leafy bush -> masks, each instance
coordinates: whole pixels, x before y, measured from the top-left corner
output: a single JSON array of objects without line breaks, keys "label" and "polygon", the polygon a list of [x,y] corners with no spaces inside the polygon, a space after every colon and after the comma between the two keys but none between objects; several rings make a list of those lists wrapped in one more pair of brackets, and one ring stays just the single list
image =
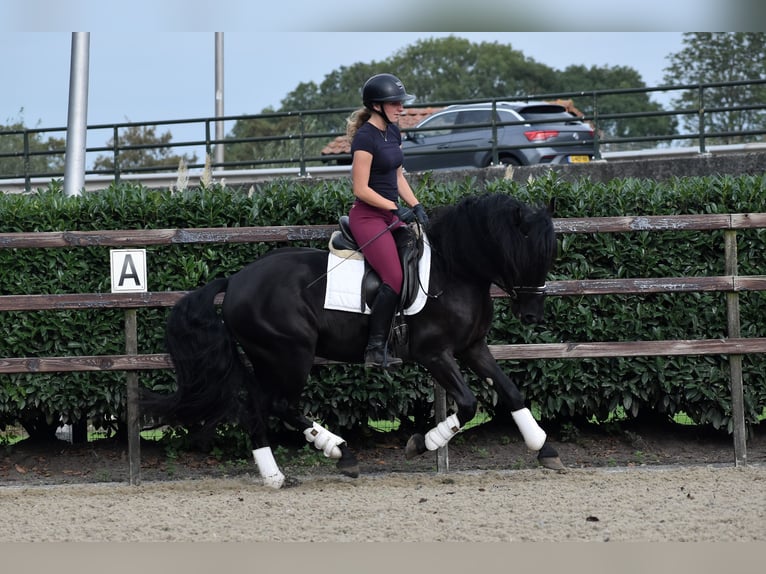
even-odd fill
[{"label": "leafy bush", "polygon": [[[0,195],[0,232],[256,226],[329,224],[347,211],[352,199],[348,182],[278,180],[260,185],[250,193],[213,186],[173,193],[125,183],[79,197],[63,197],[59,184],[30,195]],[[619,407],[632,417],[658,413],[668,417],[684,412],[697,423],[732,430],[727,357],[708,356],[506,361],[503,366],[546,421],[604,420]],[[430,209],[485,190],[516,194],[522,200],[540,204],[557,197],[557,218],[759,211],[766,202],[765,178],[750,176],[677,179],[662,183],[649,180],[617,180],[604,184],[582,181],[566,182],[551,174],[522,185],[503,179],[479,188],[471,178],[451,183],[436,183],[426,178],[419,184],[418,197]],[[665,295],[548,298],[546,324],[538,328],[523,327],[511,316],[506,299],[497,300],[489,343],[709,338],[726,337],[725,295],[717,292]],[[723,275],[723,232],[681,232],[560,235],[558,259],[550,279]],[[371,373],[354,364],[315,367],[304,398],[304,411],[340,429],[365,427],[368,419],[392,420],[420,414],[433,392],[430,377],[420,367],[410,366],[395,374]],[[76,422],[86,419],[104,425],[125,419],[125,387],[122,373],[0,374],[0,426],[17,421],[48,434],[60,419]],[[118,354],[124,352],[123,316],[119,309],[0,313],[0,357]],[[0,294],[109,292],[109,249],[101,246],[53,249],[0,249]],[[232,273],[278,244],[177,244],[147,247],[151,291],[192,289],[218,276]],[[766,365],[761,355],[744,357],[747,420],[754,424],[766,405]],[[140,309],[138,315],[140,353],[164,352],[162,341],[167,309]],[[766,241],[765,230],[739,231],[740,274],[759,274]],[[740,297],[742,336],[763,336],[766,306],[763,293],[743,293]],[[142,385],[170,391],[175,383],[170,371],[141,373]],[[493,392],[467,374],[485,409],[493,413]],[[301,242],[321,248],[323,242]]]}]

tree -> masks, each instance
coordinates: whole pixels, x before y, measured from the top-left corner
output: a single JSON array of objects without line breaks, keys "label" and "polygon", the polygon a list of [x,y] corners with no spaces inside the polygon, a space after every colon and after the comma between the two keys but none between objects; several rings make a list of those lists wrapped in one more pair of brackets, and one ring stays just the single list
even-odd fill
[{"label": "tree", "polygon": [[[664,82],[670,85],[699,84],[712,84],[728,82],[760,80],[766,77],[766,36],[762,33],[728,32],[691,32],[683,34],[683,50],[669,56],[669,64],[665,69]],[[766,85],[749,85],[712,86],[704,88],[701,102],[699,90],[685,90],[673,103],[675,108],[695,110],[702,108],[709,111],[704,116],[706,133],[716,132],[721,134],[710,141],[724,144],[763,140],[763,136],[744,132],[766,129],[766,112],[762,109],[744,109],[750,106],[762,106],[766,99]],[[686,129],[696,133],[699,127],[699,116],[695,113],[683,117],[682,121]]]},{"label": "tree", "polygon": [[[345,118],[351,110],[362,106],[360,91],[366,79],[378,72],[392,72],[402,79],[408,92],[417,95],[415,105],[487,99],[518,99],[537,94],[549,94],[646,87],[637,71],[628,67],[596,67],[572,66],[561,72],[525,56],[509,44],[483,42],[476,43],[454,36],[421,40],[395,53],[382,62],[359,63],[338,69],[326,75],[322,83],[309,82],[300,84],[281,101],[281,111],[314,110],[347,110],[345,114],[316,115],[310,123],[304,119],[302,130],[311,125],[316,133],[327,132],[328,137],[323,141],[317,138],[304,143],[308,149],[314,151],[345,131]],[[227,145],[226,159],[263,161],[267,158],[285,157],[288,148],[296,152],[297,141],[284,142],[277,155],[273,155],[276,147],[267,137],[280,135],[281,125],[275,120],[238,120],[230,135],[251,138],[253,142]],[[674,133],[677,123],[674,116],[658,116],[647,118],[604,119],[597,126],[604,137],[616,138],[661,136]],[[600,97],[598,103],[598,114],[608,114],[662,111],[661,105],[651,101],[647,92]],[[574,106],[590,116],[594,112],[593,98],[584,96],[575,99]]]},{"label": "tree", "polygon": [[[0,176],[7,177],[43,176],[53,173],[63,173],[64,163],[65,139],[50,137],[45,139],[42,132],[25,127],[22,116],[14,121],[8,120],[7,126],[0,126]],[[24,156],[25,148],[28,148],[29,154]]]},{"label": "tree", "polygon": [[[94,169],[114,172],[116,164],[120,172],[143,171],[154,168],[176,169],[182,159],[187,166],[198,162],[196,154],[187,154],[179,155],[171,153],[172,134],[168,131],[157,137],[155,126],[136,126],[124,127],[118,137],[118,153],[116,162],[113,155],[106,156],[99,155],[93,165]],[[115,145],[114,138],[110,138],[105,145],[113,148]]]},{"label": "tree", "polygon": [[[238,168],[262,168],[295,167],[296,158],[316,157],[318,162],[322,147],[326,145],[327,140],[340,133],[339,126],[345,127],[345,114],[331,114],[327,115],[299,114],[282,115],[274,112],[273,118],[268,112],[257,118],[239,119],[225,139],[238,141],[225,144],[225,162]],[[316,136],[330,129],[322,138]],[[333,126],[334,131],[326,126]]]},{"label": "tree", "polygon": [[445,38],[421,40],[397,53],[387,61],[392,71],[402,70],[400,76],[409,91],[417,95],[419,102],[435,102],[447,100],[497,98],[512,98],[525,94],[551,91],[555,83],[555,73],[553,69],[524,56],[522,52],[513,49],[511,45],[494,42],[472,43],[465,39],[450,36]]},{"label": "tree", "polygon": [[396,74],[404,83],[408,92],[416,95],[418,103],[434,103],[439,101],[504,97],[511,98],[518,95],[551,91],[556,83],[554,70],[529,58],[509,45],[494,43],[473,43],[468,40],[450,36],[445,38],[421,40],[401,50],[382,62],[359,63],[333,71],[318,85],[312,82],[301,84],[281,102],[282,110],[352,108],[361,106],[361,87],[371,75],[385,71]]},{"label": "tree", "polygon": [[[329,73],[319,85],[313,82],[300,84],[281,101],[281,110],[333,109],[344,108],[355,108],[361,106],[361,88],[364,82],[372,75],[390,67],[387,63],[357,63],[349,67],[343,66],[336,70]],[[405,77],[401,77],[406,83]]]},{"label": "tree", "polygon": [[[677,128],[677,119],[673,116],[652,116],[637,118],[611,118],[607,116],[620,114],[658,112],[663,109],[661,104],[651,101],[648,92],[630,92],[614,94],[601,95],[595,100],[591,97],[578,97],[577,108],[590,118],[597,112],[596,122],[601,137],[610,139],[664,136],[674,134]],[[621,66],[587,67],[578,65],[568,67],[557,75],[556,91],[565,92],[581,92],[585,94],[596,91],[629,89],[646,87],[639,73],[630,67]],[[611,151],[645,147],[640,141],[626,144],[608,144],[604,147]]]}]

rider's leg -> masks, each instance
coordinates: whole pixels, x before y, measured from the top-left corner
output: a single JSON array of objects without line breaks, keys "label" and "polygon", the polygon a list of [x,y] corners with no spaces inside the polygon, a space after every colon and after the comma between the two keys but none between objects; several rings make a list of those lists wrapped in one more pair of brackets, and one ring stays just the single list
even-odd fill
[{"label": "rider's leg", "polygon": [[389,285],[384,283],[380,288],[371,309],[369,325],[368,343],[365,352],[365,367],[381,367],[386,368],[402,364],[401,359],[388,350],[388,341],[391,330],[391,326],[398,302],[399,296]]},{"label": "rider's leg", "polygon": [[392,323],[398,304],[403,281],[403,274],[396,244],[389,225],[397,223],[393,215],[356,202],[351,210],[349,222],[353,234],[370,266],[377,272],[381,279],[382,285],[371,308],[368,342],[365,353],[365,367],[389,367],[401,364],[402,360],[389,351],[388,344]]}]

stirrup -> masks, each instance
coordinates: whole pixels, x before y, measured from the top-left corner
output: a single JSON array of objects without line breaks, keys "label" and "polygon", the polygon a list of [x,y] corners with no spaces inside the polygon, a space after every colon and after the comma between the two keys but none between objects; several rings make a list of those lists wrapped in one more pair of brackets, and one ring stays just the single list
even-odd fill
[{"label": "stirrup", "polygon": [[364,367],[367,368],[379,367],[385,369],[397,368],[403,364],[402,359],[392,354],[388,354],[387,346],[369,348],[365,352],[365,358]]}]

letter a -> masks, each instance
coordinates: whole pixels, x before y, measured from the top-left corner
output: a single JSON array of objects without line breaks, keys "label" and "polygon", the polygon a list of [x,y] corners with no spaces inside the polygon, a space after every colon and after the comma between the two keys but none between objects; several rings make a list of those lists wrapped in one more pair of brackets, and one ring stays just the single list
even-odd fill
[{"label": "letter a", "polygon": [[[140,278],[133,262],[132,256],[130,254],[126,254],[123,264],[122,270],[120,276],[118,285],[122,287],[126,278],[131,278],[134,282],[137,287],[141,287]],[[130,273],[127,272],[128,267],[130,267]]]}]

